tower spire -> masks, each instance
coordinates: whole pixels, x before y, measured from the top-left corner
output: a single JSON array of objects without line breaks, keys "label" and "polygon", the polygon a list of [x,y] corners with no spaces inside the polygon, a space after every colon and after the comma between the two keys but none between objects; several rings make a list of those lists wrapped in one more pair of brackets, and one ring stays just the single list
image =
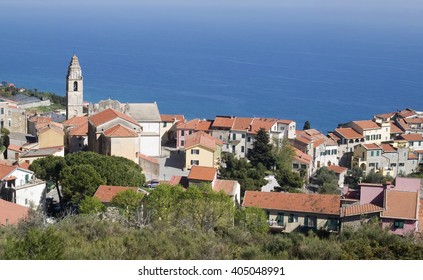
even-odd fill
[{"label": "tower spire", "polygon": [[81,67],[79,63],[78,57],[74,54],[70,62],[68,69],[66,81],[67,81],[66,93],[67,101],[67,105],[66,109],[67,113],[67,120],[75,116],[83,116],[83,80]]}]

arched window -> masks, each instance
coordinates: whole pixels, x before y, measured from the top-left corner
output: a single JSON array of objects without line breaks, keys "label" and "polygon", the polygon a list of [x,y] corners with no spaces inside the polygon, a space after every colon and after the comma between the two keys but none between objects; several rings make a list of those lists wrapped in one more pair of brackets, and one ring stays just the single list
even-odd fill
[{"label": "arched window", "polygon": [[78,83],[79,82],[75,81],[73,86],[73,90],[75,91],[78,91]]}]

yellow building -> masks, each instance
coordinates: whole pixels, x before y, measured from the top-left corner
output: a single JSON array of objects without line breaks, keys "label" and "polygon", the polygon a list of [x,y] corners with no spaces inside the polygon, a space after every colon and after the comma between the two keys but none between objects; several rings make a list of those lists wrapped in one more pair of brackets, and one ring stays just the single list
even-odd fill
[{"label": "yellow building", "polygon": [[63,127],[61,124],[57,124],[53,122],[43,127],[38,130],[38,136],[39,148],[57,147],[61,147],[64,146],[64,134]]},{"label": "yellow building", "polygon": [[185,168],[189,169],[193,166],[199,165],[201,166],[218,168],[220,164],[222,147],[222,141],[207,134],[207,133],[200,131],[187,136],[186,135],[185,142],[185,153],[186,157]]}]

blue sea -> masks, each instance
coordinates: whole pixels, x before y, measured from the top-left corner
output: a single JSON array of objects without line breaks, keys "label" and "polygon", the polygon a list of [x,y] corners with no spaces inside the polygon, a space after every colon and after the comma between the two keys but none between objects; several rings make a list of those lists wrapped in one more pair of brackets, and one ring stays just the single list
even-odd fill
[{"label": "blue sea", "polygon": [[2,21],[0,31],[0,80],[12,82],[19,87],[33,88],[65,95],[65,77],[71,57],[75,52],[79,58],[84,77],[84,99],[93,103],[106,98],[118,99],[122,102],[157,102],[162,114],[184,114],[186,118],[213,118],[217,115],[272,117],[295,120],[299,129],[307,119],[313,128],[326,132],[347,121],[371,118],[374,114],[394,111],[408,107],[423,111],[423,2],[415,1],[334,1],[330,0],[264,1],[245,0],[211,1],[136,1],[132,0],[102,1],[2,0]]}]

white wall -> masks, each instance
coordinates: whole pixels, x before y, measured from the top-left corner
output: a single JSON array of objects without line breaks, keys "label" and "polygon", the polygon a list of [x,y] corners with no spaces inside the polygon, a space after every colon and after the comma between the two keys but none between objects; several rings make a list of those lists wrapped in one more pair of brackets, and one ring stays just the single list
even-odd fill
[{"label": "white wall", "polygon": [[155,136],[141,135],[140,140],[140,152],[145,155],[149,156],[156,157],[161,155],[161,142],[160,135]]}]

